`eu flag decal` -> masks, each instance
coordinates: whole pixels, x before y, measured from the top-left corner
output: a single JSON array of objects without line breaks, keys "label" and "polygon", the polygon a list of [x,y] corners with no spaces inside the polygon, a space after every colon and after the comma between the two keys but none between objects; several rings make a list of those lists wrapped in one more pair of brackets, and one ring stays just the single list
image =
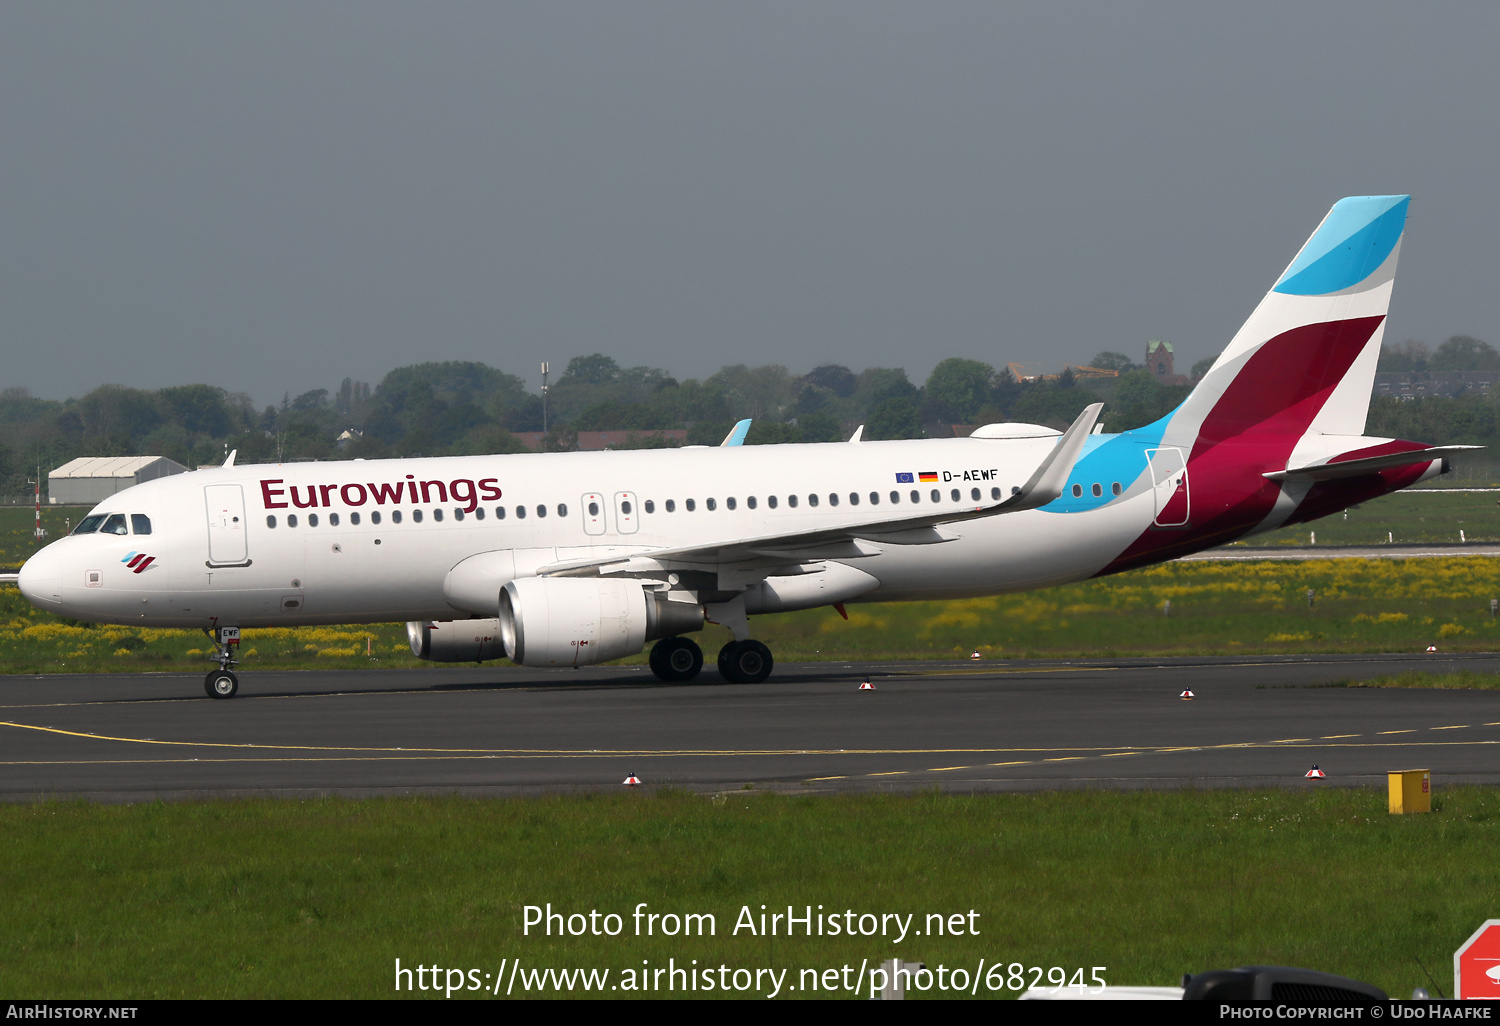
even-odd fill
[{"label": "eu flag decal", "polygon": [[909,484],[914,483],[914,475],[909,472],[898,472],[895,476],[897,484]]}]

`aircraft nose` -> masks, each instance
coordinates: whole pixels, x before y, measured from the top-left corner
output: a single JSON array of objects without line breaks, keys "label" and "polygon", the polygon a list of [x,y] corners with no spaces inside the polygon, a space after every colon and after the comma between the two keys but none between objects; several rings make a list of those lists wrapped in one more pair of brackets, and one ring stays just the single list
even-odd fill
[{"label": "aircraft nose", "polygon": [[33,555],[20,569],[17,582],[22,595],[34,605],[42,608],[61,605],[62,566],[58,555],[50,546]]}]

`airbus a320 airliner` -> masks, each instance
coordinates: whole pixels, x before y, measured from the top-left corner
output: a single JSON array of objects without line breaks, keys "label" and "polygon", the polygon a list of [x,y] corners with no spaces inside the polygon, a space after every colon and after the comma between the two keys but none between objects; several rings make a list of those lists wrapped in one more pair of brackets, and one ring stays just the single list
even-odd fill
[{"label": "airbus a320 airliner", "polygon": [[1089,406],[1066,431],[1015,423],[985,425],[964,439],[839,443],[233,466],[164,478],[121,491],[96,507],[72,533],[27,560],[17,581],[27,599],[42,610],[94,622],[205,629],[216,640],[206,693],[225,699],[237,693],[233,639],[243,627],[407,621],[412,650],[423,659],[457,662],[506,658],[533,667],[582,666],[636,654],[652,641],[650,667],[662,680],[687,681],[699,675],[704,654],[687,635],[714,621],[734,634],[718,654],[718,671],[730,682],[759,683],[772,671],[772,653],[749,632],[753,615],[847,603],[954,598],[1040,588],[1133,569],[1331,513],[1443,473],[1456,447],[1363,436],[1409,200],[1406,195],[1339,200],[1182,405],[1156,423],[1110,436],[1094,431],[1101,406]]}]

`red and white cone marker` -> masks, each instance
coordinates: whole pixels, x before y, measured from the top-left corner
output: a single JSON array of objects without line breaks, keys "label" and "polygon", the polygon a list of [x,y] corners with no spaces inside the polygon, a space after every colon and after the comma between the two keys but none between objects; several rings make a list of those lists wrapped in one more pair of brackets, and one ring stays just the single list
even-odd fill
[{"label": "red and white cone marker", "polygon": [[1181,700],[1188,700],[1186,701],[1194,700],[1196,696],[1191,690],[1184,690],[1180,696]]},{"label": "red and white cone marker", "polygon": [[632,773],[623,782],[624,786],[631,787],[639,786],[641,783],[640,779]]},{"label": "red and white cone marker", "polygon": [[982,655],[980,651],[976,649],[972,652],[971,657],[970,655],[971,660],[982,660]]},{"label": "red and white cone marker", "polygon": [[872,691],[876,689],[867,677],[859,686],[858,690],[865,691]]},{"label": "red and white cone marker", "polygon": [[1431,653],[1436,653],[1438,650],[1436,646],[1429,646],[1426,648],[1426,652]]},{"label": "red and white cone marker", "polygon": [[1319,769],[1318,765],[1314,764],[1314,766],[1305,774],[1305,778],[1312,779],[1326,779],[1326,774]]}]

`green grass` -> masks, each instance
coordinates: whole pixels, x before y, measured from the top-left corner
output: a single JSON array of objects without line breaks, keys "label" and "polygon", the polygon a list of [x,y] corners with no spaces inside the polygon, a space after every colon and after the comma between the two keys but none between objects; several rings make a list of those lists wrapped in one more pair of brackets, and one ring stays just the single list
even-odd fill
[{"label": "green grass", "polygon": [[0,567],[16,568],[43,545],[62,537],[85,516],[90,507],[76,506],[44,506],[42,510],[42,525],[49,535],[39,543],[34,535],[35,512],[33,507],[0,506]]},{"label": "green grass", "polygon": [[1460,671],[1451,673],[1410,672],[1358,681],[1341,681],[1336,686],[1345,687],[1382,687],[1405,688],[1454,689],[1470,690],[1475,689],[1500,690],[1500,676],[1469,671]]},{"label": "green grass", "polygon": [[[1460,786],[1438,791],[1431,816],[1389,817],[1384,792],[1308,788],[1293,791],[802,797],[735,792],[711,797],[668,792],[488,801],[447,798],[235,802],[101,806],[82,803],[0,806],[0,995],[36,997],[379,997],[394,994],[394,962],[493,971],[503,958],[521,958],[525,967],[630,968],[699,959],[699,965],[820,969],[894,957],[973,968],[980,960],[1048,967],[1106,966],[1111,984],[1175,984],[1182,973],[1256,963],[1304,966],[1367,980],[1400,997],[1429,984],[1418,958],[1448,991],[1452,951],[1495,909],[1494,852],[1500,849],[1500,792]],[[978,936],[910,937],[902,944],[870,938],[732,935],[741,906],[906,914],[978,912]],[[625,934],[615,938],[522,936],[522,907],[550,903],[560,911],[625,915]],[[642,901],[654,912],[714,913],[715,937],[633,937],[628,915]]]},{"label": "green grass", "polygon": [[1246,540],[1238,545],[1308,545],[1315,533],[1317,545],[1385,545],[1390,536],[1396,544],[1442,542],[1459,544],[1461,530],[1467,542],[1500,542],[1500,492],[1439,492],[1417,489],[1388,495],[1349,510],[1309,523],[1285,528]]}]

